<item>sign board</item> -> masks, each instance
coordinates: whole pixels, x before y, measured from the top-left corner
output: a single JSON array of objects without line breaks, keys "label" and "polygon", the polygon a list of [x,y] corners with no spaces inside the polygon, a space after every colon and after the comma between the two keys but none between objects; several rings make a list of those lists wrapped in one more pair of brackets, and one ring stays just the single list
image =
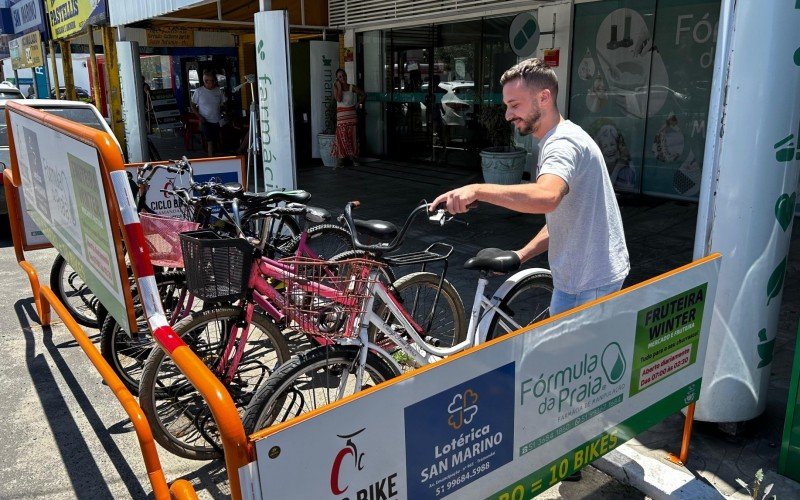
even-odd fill
[{"label": "sign board", "polygon": [[261,141],[263,181],[265,190],[286,189],[294,189],[296,185],[296,173],[293,116],[290,74],[288,20],[288,13],[284,10],[258,12],[255,15],[255,40],[257,71],[259,118],[259,126]]},{"label": "sign board", "polygon": [[467,490],[469,498],[531,498],[696,399],[699,394],[720,260],[717,254],[538,324],[528,330],[473,349],[468,354],[439,362],[437,366],[406,374],[371,391],[354,395],[346,400],[254,436],[257,462],[241,469],[242,489],[267,498],[386,498],[409,499],[462,498]]},{"label": "sign board", "polygon": [[45,31],[45,26],[44,19],[42,15],[41,4],[41,0],[19,0],[11,6],[11,13],[14,32],[18,34],[30,29],[34,29],[37,31]]},{"label": "sign board", "polygon": [[334,99],[333,88],[335,81],[335,73],[338,67],[337,61],[338,55],[338,42],[324,41],[310,41],[310,84],[311,106],[311,141],[313,158],[320,158],[319,147],[317,135],[325,131],[325,111],[329,102]]},{"label": "sign board", "polygon": [[558,67],[560,60],[560,49],[544,49],[544,61],[548,66],[553,67]]},{"label": "sign board", "polygon": [[158,129],[168,129],[177,127],[182,125],[180,121],[180,113],[174,93],[174,89],[168,88],[166,89],[156,89],[150,90],[150,101],[157,123]]},{"label": "sign board", "polygon": [[93,0],[48,0],[47,6],[50,22],[51,35],[53,39],[64,39],[83,31],[86,25],[96,25],[103,24],[107,21],[106,2]]},{"label": "sign board", "polygon": [[108,204],[101,174],[98,150],[94,147],[71,137],[62,131],[44,125],[8,107],[9,128],[12,132],[12,150],[16,155],[22,185],[27,189],[25,201],[26,210],[46,237],[73,268],[121,325],[129,325],[129,318],[125,291],[130,289],[127,277],[120,273],[121,252],[111,231],[116,231],[109,218]]},{"label": "sign board", "polygon": [[[147,194],[147,206],[158,214],[173,217],[183,217],[181,208],[175,205],[172,196],[161,192],[161,189],[171,189],[175,187],[189,187],[191,183],[188,176],[177,176],[163,169],[159,169],[150,180],[150,188]],[[238,182],[243,184],[243,176],[244,166],[242,157],[221,157],[217,158],[191,159],[195,182],[205,182],[213,180],[220,182]],[[137,168],[143,164],[126,164],[126,169],[135,179],[137,174]]]},{"label": "sign board", "polygon": [[525,57],[532,56],[535,52],[538,46],[540,35],[540,31],[538,22],[535,13],[531,12],[519,13],[513,20],[509,28],[509,43],[514,54],[520,57]]},{"label": "sign board", "polygon": [[36,30],[8,42],[11,59],[12,69],[16,70],[24,68],[30,68],[42,66],[44,59],[41,48],[42,46],[41,34]]},{"label": "sign board", "polygon": [[194,31],[186,29],[157,29],[159,30],[148,29],[146,32],[146,45],[152,47],[175,47],[194,46]]}]

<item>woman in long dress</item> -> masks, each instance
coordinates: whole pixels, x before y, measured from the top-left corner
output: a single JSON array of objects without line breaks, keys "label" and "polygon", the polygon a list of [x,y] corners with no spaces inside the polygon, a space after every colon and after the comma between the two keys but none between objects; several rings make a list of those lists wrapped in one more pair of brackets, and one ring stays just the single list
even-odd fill
[{"label": "woman in long dress", "polygon": [[357,107],[363,104],[366,95],[363,90],[347,82],[347,73],[341,68],[336,71],[336,81],[334,85],[334,96],[337,102],[337,120],[334,144],[332,148],[332,155],[336,160],[336,168],[342,167],[344,158],[351,158],[354,166],[359,166],[359,146],[357,134]]}]

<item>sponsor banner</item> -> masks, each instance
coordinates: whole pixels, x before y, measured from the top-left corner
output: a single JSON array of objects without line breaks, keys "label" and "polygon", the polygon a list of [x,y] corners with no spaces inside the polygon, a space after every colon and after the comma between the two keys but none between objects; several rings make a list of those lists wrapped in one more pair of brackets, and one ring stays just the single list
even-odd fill
[{"label": "sponsor banner", "polygon": [[[567,314],[540,323],[525,332],[473,350],[467,355],[440,362],[435,367],[397,380],[256,439],[257,473],[251,468],[241,470],[244,491],[261,491],[276,498],[459,498],[469,491],[469,497],[526,498],[537,494],[698,398],[712,307],[720,261],[717,254]],[[304,469],[321,471],[297,481],[286,480]],[[313,455],[308,453],[308,442],[316,443]],[[343,451],[347,442],[354,446],[351,452]]]},{"label": "sponsor banner", "polygon": [[288,16],[286,10],[259,12],[255,14],[255,40],[257,71],[259,118],[259,129],[261,142],[263,183],[265,191],[279,189],[295,189],[296,183],[295,152],[289,53]]},{"label": "sponsor banner", "polygon": [[335,73],[337,69],[338,43],[327,41],[310,41],[310,82],[311,104],[311,134],[312,158],[320,158],[317,135],[325,132],[325,113],[328,108],[328,103],[334,99],[333,88],[335,81]]},{"label": "sponsor banner", "polygon": [[75,270],[118,322],[128,326],[128,317],[123,286],[128,287],[127,279],[121,277],[104,188],[102,183],[98,153],[95,148],[18,114],[9,113],[22,183],[26,188],[25,209],[44,235]]},{"label": "sponsor banner", "polygon": [[180,113],[174,93],[173,89],[170,88],[166,89],[155,89],[150,91],[150,101],[157,123],[159,129],[174,128],[182,125],[180,121]]},{"label": "sponsor banner", "polygon": [[[171,217],[184,218],[184,208],[178,205],[172,196],[161,191],[163,189],[185,188],[191,186],[191,179],[186,175],[178,175],[170,173],[163,169],[159,169],[150,180],[150,187],[146,197],[147,206],[157,214]],[[241,157],[222,157],[220,158],[194,159],[191,162],[195,182],[205,182],[210,181],[223,182],[236,182],[243,183],[243,165]],[[126,169],[135,179],[137,174],[137,167],[143,164],[127,164]]]},{"label": "sponsor banner", "polygon": [[146,45],[152,47],[177,47],[194,46],[194,31],[185,29],[162,29],[156,30],[148,29],[146,32]]},{"label": "sponsor banner", "polygon": [[41,0],[18,0],[11,5],[11,14],[14,32],[18,34],[30,29],[34,29],[37,31],[45,31],[45,26],[44,19],[42,15],[41,4]]},{"label": "sponsor banner", "polygon": [[48,0],[47,6],[50,22],[51,35],[53,39],[63,39],[83,31],[86,25],[97,25],[104,24],[107,19],[106,2],[94,0]]},{"label": "sponsor banner", "polygon": [[26,68],[41,67],[44,63],[44,59],[41,48],[42,44],[41,36],[38,30],[9,41],[9,50],[11,58],[12,69],[16,70]]}]

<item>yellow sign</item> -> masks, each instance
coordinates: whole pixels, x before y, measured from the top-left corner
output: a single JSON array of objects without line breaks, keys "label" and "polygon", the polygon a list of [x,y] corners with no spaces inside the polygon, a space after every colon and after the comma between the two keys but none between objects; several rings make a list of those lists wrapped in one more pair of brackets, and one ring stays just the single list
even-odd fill
[{"label": "yellow sign", "polygon": [[43,56],[41,48],[41,37],[39,31],[35,31],[9,41],[9,50],[11,58],[12,69],[16,70],[24,68],[30,68],[43,66]]},{"label": "yellow sign", "polygon": [[194,46],[194,31],[183,29],[174,29],[172,30],[146,30],[146,45],[153,47],[169,47],[190,46]]},{"label": "yellow sign", "polygon": [[105,1],[87,0],[47,0],[46,3],[50,21],[51,34],[54,39],[63,39],[82,32],[86,25],[97,25],[104,24],[107,18]]}]

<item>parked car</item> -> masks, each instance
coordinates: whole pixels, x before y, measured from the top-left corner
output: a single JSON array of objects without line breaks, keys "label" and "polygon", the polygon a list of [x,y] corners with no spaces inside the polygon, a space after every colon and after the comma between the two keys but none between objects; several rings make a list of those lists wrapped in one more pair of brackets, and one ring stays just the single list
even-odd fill
[{"label": "parked car", "polygon": [[[88,126],[108,133],[116,143],[116,139],[110,126],[102,116],[95,106],[89,103],[78,101],[55,100],[49,99],[26,99],[24,104]],[[5,110],[8,98],[3,98],[0,102],[0,161],[6,167],[10,167],[10,155]],[[7,208],[3,186],[0,182],[0,215],[7,215]],[[0,96],[5,88],[0,83]],[[18,98],[24,99],[24,96]]]},{"label": "parked car", "polygon": [[[81,87],[76,86],[75,89],[77,97],[79,100],[88,102],[91,101],[91,96],[87,90]],[[66,99],[66,86],[59,86],[59,94],[61,99]],[[50,95],[50,99],[55,99],[56,96],[54,88],[51,88]]]},{"label": "parked car", "polygon": [[12,83],[8,81],[0,82],[0,100],[15,99],[24,99],[25,97],[21,91]]}]

